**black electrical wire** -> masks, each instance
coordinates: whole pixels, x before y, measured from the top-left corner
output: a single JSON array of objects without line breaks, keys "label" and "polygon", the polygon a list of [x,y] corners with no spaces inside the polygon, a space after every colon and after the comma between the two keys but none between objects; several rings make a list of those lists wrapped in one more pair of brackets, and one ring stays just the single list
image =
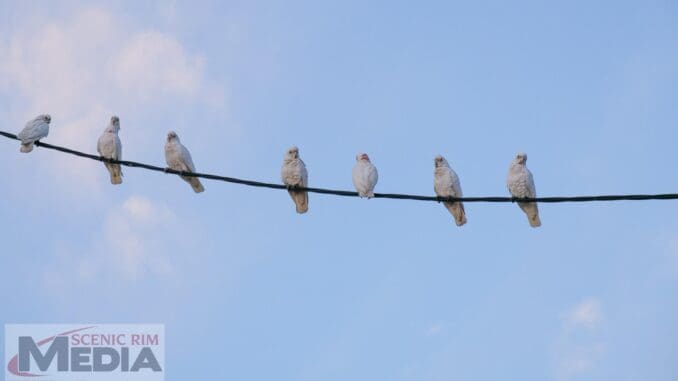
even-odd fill
[{"label": "black electrical wire", "polygon": [[[289,187],[283,184],[269,183],[224,176],[194,172],[185,172],[133,161],[107,159],[97,155],[93,155],[67,148],[37,141],[34,146],[50,149],[93,160],[131,167],[141,168],[153,171],[191,177],[195,177],[257,187],[286,190],[292,189],[322,194],[326,194],[349,197],[358,197],[358,192],[331,189],[307,187]],[[648,194],[611,195],[551,197],[524,198],[506,197],[465,197],[459,198],[386,193],[375,193],[373,198],[378,198],[440,202],[445,201],[454,202],[458,201],[467,202],[489,202],[493,203],[506,202],[529,202],[552,203],[575,202],[613,201],[670,200],[678,199],[678,194],[674,193],[662,194]],[[0,131],[0,135],[10,139],[19,140],[15,134]]]}]

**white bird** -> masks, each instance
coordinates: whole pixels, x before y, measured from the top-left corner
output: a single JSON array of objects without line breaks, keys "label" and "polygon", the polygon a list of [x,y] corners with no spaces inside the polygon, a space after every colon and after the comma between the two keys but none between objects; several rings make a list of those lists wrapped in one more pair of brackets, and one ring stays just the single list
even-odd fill
[{"label": "white bird", "polygon": [[[526,167],[527,155],[524,153],[518,153],[511,163],[508,173],[507,180],[507,185],[510,193],[513,197],[520,198],[533,198],[537,197],[533,177],[531,173]],[[518,206],[523,210],[527,216],[531,227],[541,227],[541,222],[539,217],[538,206],[536,202],[518,202]]]},{"label": "white bird", "polygon": [[[108,159],[122,160],[122,145],[118,133],[120,126],[119,118],[116,116],[112,116],[109,124],[98,139],[97,150],[101,157]],[[115,164],[104,162],[105,167],[107,168],[110,174],[111,184],[122,184],[122,173],[120,164]]]},{"label": "white bird", "polygon": [[378,172],[375,166],[370,161],[369,156],[365,153],[356,154],[356,163],[353,169],[352,175],[353,183],[360,197],[367,197],[368,199],[374,197],[374,192],[373,192],[378,180]]},{"label": "white bird", "polygon": [[43,138],[48,136],[49,130],[49,125],[51,121],[51,116],[46,114],[42,114],[27,122],[23,129],[17,136],[21,141],[20,153],[21,152],[27,153],[32,151],[35,142]]},{"label": "white bird", "polygon": [[[195,168],[190,153],[186,147],[182,145],[178,136],[174,131],[170,131],[167,136],[167,140],[165,146],[165,154],[166,162],[169,168],[178,171],[191,172],[195,172]],[[184,181],[188,182],[196,193],[204,192],[204,189],[198,177],[182,176],[181,177]]]},{"label": "white bird", "polygon": [[290,186],[289,193],[296,206],[296,212],[302,214],[308,212],[308,193],[305,191],[294,190],[293,187],[308,187],[308,174],[304,163],[299,156],[299,152],[298,147],[294,146],[289,148],[285,154],[283,164],[281,170],[281,177],[284,184]]},{"label": "white bird", "polygon": [[[434,158],[434,190],[438,197],[455,197],[459,198],[463,196],[459,178],[449,165],[446,159],[443,156],[439,155]],[[454,217],[456,225],[460,226],[464,225],[467,221],[463,204],[462,202],[443,202],[444,205]]]}]

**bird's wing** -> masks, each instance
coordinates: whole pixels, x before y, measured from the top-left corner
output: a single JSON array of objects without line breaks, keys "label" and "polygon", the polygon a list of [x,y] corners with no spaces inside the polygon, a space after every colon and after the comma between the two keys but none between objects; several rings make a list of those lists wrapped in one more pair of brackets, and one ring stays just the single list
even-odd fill
[{"label": "bird's wing", "polygon": [[531,198],[535,198],[536,196],[536,188],[534,182],[533,177],[530,171],[527,168],[525,169],[526,173],[526,189],[528,194],[527,197]]},{"label": "bird's wing", "polygon": [[114,140],[115,142],[115,157],[113,157],[117,160],[122,160],[122,144],[120,139],[119,136],[116,135]]},{"label": "bird's wing", "polygon": [[190,153],[186,147],[182,145],[181,146],[181,160],[187,168],[185,170],[192,172],[195,172],[195,167]]},{"label": "bird's wing", "polygon": [[304,188],[308,186],[308,173],[304,162],[300,159],[299,160],[300,168],[301,184]]},{"label": "bird's wing", "polygon": [[36,120],[27,124],[23,130],[17,136],[23,141],[35,141],[47,136],[48,128],[48,124],[41,120]]},{"label": "bird's wing", "polygon": [[463,197],[463,194],[459,178],[453,170],[452,173],[452,189],[455,197]]},{"label": "bird's wing", "polygon": [[104,147],[105,133],[99,137],[99,138],[97,142],[97,151],[100,155],[101,156],[105,156],[104,151]]},{"label": "bird's wing", "polygon": [[377,184],[378,180],[378,172],[376,166],[372,165],[369,166],[368,179],[369,183],[371,187],[373,187]]},{"label": "bird's wing", "polygon": [[360,166],[357,162],[352,171],[352,178],[354,186],[360,191],[361,185]]}]

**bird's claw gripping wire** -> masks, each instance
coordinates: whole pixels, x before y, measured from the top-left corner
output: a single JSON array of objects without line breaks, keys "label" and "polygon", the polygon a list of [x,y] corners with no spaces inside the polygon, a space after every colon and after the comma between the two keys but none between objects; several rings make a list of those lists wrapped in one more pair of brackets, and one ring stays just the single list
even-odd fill
[{"label": "bird's claw gripping wire", "polygon": [[451,196],[446,196],[444,197],[440,196],[436,196],[436,201],[439,203],[444,202],[448,202],[453,203],[457,201],[453,199],[455,198]]}]

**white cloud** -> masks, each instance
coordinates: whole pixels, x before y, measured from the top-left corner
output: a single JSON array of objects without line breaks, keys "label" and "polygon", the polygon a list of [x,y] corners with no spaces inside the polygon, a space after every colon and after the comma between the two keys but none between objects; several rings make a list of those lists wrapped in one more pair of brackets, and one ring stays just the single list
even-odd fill
[{"label": "white cloud", "polygon": [[425,332],[425,336],[435,336],[439,335],[443,333],[445,329],[445,326],[441,323],[436,323],[431,325],[427,328]]},{"label": "white cloud", "polygon": [[148,199],[136,196],[127,199],[120,207],[110,211],[105,223],[102,238],[103,247],[98,248],[101,254],[97,258],[99,268],[112,268],[122,276],[129,279],[137,278],[145,274],[158,275],[171,274],[175,268],[171,261],[171,257],[165,254],[174,250],[163,243],[173,241],[178,232],[178,222],[176,216],[165,206],[153,203]]},{"label": "white cloud", "polygon": [[568,380],[587,372],[593,370],[605,351],[605,347],[597,332],[604,319],[601,302],[595,298],[587,298],[578,303],[567,311],[564,315],[562,328],[554,346],[555,365],[556,379],[561,380]]},{"label": "white cloud", "polygon": [[[177,215],[166,204],[141,196],[132,196],[119,203],[112,204],[93,227],[93,233],[86,238],[76,239],[72,236],[66,236],[44,260],[36,274],[37,281],[44,295],[44,302],[52,304],[57,312],[66,316],[97,316],[102,319],[120,312],[120,308],[130,308],[135,311],[143,311],[138,318],[150,313],[159,313],[176,308],[178,301],[192,296],[205,275],[205,263],[210,263],[210,253],[205,250],[205,244],[199,234],[202,230],[200,221]],[[83,290],[87,291],[84,298]]]},{"label": "white cloud", "polygon": [[602,319],[602,315],[600,302],[596,299],[590,298],[583,301],[570,310],[566,318],[566,322],[569,327],[583,327],[589,329],[595,329],[600,323]]},{"label": "white cloud", "polygon": [[166,22],[172,22],[176,21],[177,17],[177,6],[176,1],[172,0],[165,0],[157,3],[156,6],[157,10]]},{"label": "white cloud", "polygon": [[[48,141],[93,153],[97,138],[112,114],[121,114],[124,136],[131,137],[124,122],[135,114],[155,113],[168,122],[178,113],[177,104],[204,103],[216,109],[223,107],[223,87],[206,80],[204,75],[205,59],[187,51],[176,37],[154,30],[136,28],[123,17],[101,8],[89,8],[70,15],[63,19],[43,19],[38,16],[26,22],[24,28],[9,29],[0,39],[0,93],[8,96],[15,105],[6,116],[18,132],[25,121],[40,113],[51,113],[52,125]],[[86,196],[100,189],[99,178],[94,172],[101,169],[84,161],[59,154],[55,159],[44,164],[56,183],[69,193]],[[138,136],[164,136],[167,127],[161,123],[148,123],[142,132],[133,131]]]},{"label": "white cloud", "polygon": [[141,196],[131,196],[121,203],[113,205],[102,220],[99,228],[82,247],[73,247],[68,243],[64,243],[58,248],[54,263],[49,264],[44,271],[43,281],[47,288],[62,292],[65,288],[87,285],[92,286],[98,282],[108,280],[124,280],[126,284],[132,284],[143,279],[152,278],[174,280],[180,270],[199,254],[194,241],[195,236],[191,221],[182,221],[166,206]]},{"label": "white cloud", "polygon": [[156,31],[144,31],[133,36],[122,47],[112,65],[113,83],[123,92],[135,96],[144,101],[163,94],[181,94],[193,97],[197,95],[202,86],[204,59],[200,57],[192,57],[187,55],[179,42],[174,39]]},{"label": "white cloud", "polygon": [[599,342],[594,343],[579,345],[568,344],[561,350],[557,373],[559,380],[569,380],[576,376],[593,370],[597,362],[604,353],[604,345]]}]

